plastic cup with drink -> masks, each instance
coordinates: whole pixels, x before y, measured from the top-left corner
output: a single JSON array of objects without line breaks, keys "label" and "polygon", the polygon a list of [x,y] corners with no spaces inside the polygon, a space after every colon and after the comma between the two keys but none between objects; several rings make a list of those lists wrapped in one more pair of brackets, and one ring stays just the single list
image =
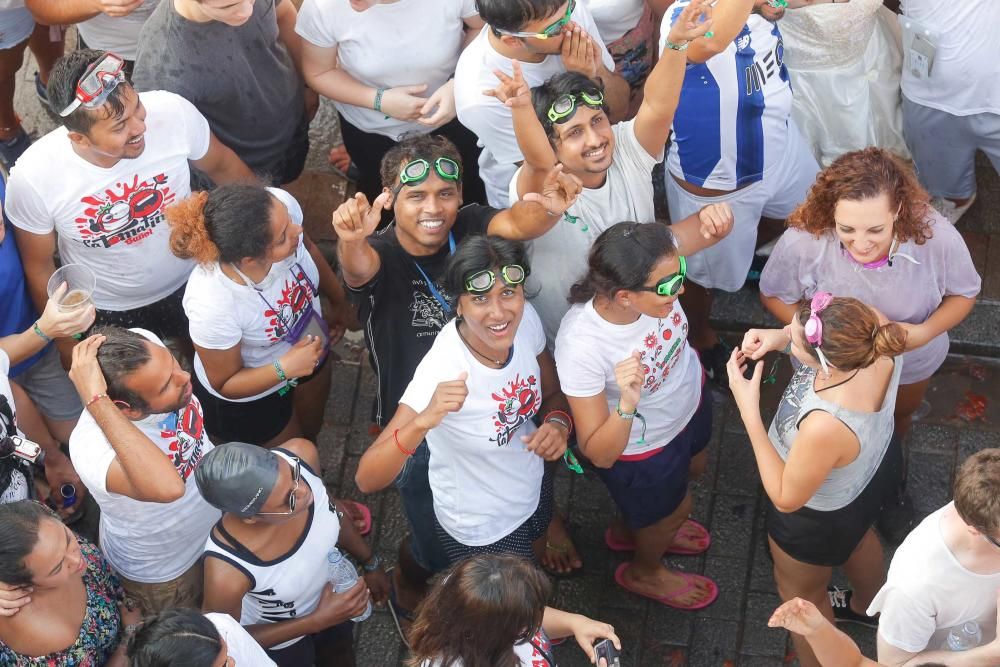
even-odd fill
[{"label": "plastic cup with drink", "polygon": [[[61,285],[66,283],[66,289],[56,305],[61,312],[69,312],[92,305],[92,294],[96,286],[96,276],[90,268],[82,264],[67,264],[54,271],[47,284],[47,294],[51,300]],[[78,334],[73,337],[78,339],[82,336]]]}]

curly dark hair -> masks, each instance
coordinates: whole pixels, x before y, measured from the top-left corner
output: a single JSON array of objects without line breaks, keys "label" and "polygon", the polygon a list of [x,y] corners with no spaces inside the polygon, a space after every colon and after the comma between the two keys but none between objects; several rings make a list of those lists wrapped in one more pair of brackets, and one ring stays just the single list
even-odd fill
[{"label": "curly dark hair", "polygon": [[806,199],[787,219],[788,225],[818,236],[835,228],[834,211],[839,200],[865,200],[888,194],[891,208],[899,207],[899,213],[894,224],[895,235],[900,242],[912,240],[919,245],[924,243],[933,235],[928,220],[930,196],[920,185],[912,169],[890,151],[874,147],[869,148],[844,154],[819,173]]}]

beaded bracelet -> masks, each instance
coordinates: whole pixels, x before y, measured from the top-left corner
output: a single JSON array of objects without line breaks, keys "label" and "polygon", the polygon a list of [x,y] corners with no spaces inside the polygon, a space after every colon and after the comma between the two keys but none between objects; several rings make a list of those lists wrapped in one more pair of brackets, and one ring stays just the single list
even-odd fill
[{"label": "beaded bracelet", "polygon": [[85,407],[89,409],[90,406],[99,400],[103,398],[109,398],[108,393],[101,393],[95,395],[87,402]]},{"label": "beaded bracelet", "polygon": [[34,333],[47,343],[52,342],[52,338],[45,334],[41,329],[37,320],[33,325],[33,329]]}]

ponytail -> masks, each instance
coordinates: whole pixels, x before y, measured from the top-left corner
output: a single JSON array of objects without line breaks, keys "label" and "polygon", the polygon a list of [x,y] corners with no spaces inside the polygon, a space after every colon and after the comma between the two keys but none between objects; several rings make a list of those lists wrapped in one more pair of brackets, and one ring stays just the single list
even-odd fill
[{"label": "ponytail", "polygon": [[[877,312],[855,298],[834,297],[830,304],[818,314],[823,326],[822,340],[819,346],[830,364],[841,370],[846,371],[868,367],[884,356],[895,357],[904,352],[907,335],[906,330],[896,323],[880,324]],[[798,312],[799,322],[804,326],[810,317],[810,304],[807,300],[800,307]],[[814,344],[807,344],[806,348],[814,358],[818,358]]]},{"label": "ponytail", "polygon": [[891,322],[877,327],[873,340],[871,363],[883,356],[890,357],[898,356],[904,352],[907,339],[907,331],[897,323]]},{"label": "ponytail", "polygon": [[200,264],[207,264],[217,261],[219,256],[219,249],[211,240],[205,225],[204,209],[209,197],[207,192],[202,191],[193,193],[187,198],[176,204],[169,206],[165,209],[165,217],[171,228],[169,245],[172,253],[177,257],[183,259],[193,259]]},{"label": "ponytail", "polygon": [[172,254],[183,259],[193,259],[201,264],[219,263],[236,263],[246,258],[262,259],[272,242],[270,225],[275,205],[284,205],[263,187],[231,183],[209,192],[197,192],[177,204],[167,207],[165,215],[171,227],[170,246]]}]

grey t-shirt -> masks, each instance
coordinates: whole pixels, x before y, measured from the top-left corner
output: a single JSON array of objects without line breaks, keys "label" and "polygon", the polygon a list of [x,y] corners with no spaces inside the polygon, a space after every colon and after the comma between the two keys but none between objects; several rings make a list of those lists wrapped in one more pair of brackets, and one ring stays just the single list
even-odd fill
[{"label": "grey t-shirt", "polygon": [[185,97],[206,117],[213,132],[220,141],[235,151],[252,170],[267,177],[275,175],[282,165],[305,118],[302,80],[285,46],[279,39],[274,0],[256,0],[252,16],[245,24],[235,27],[216,21],[197,23],[180,16],[171,0],[163,0],[148,20],[140,36],[133,81],[138,91],[167,90]]}]

